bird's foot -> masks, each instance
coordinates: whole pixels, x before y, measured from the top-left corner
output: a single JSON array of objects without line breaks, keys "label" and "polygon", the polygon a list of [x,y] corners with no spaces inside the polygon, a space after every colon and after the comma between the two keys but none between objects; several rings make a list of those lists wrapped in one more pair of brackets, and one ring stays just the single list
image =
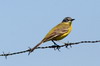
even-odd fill
[{"label": "bird's foot", "polygon": [[52,45],[53,48],[54,46],[54,50],[56,50],[60,51],[60,46],[58,45]]}]

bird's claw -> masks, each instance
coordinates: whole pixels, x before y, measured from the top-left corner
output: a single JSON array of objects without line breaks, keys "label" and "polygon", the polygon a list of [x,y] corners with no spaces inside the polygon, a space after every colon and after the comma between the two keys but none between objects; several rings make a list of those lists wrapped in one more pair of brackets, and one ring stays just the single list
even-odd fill
[{"label": "bird's claw", "polygon": [[58,45],[53,45],[54,49],[55,50],[56,50],[60,51],[60,46]]}]

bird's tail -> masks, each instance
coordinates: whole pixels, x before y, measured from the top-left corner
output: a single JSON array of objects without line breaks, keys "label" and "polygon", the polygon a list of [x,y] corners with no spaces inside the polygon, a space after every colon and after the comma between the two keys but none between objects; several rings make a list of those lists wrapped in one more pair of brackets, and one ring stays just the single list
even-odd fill
[{"label": "bird's tail", "polygon": [[36,47],[31,48],[29,52],[31,53],[32,52],[39,46],[44,42],[42,41],[35,46]]}]

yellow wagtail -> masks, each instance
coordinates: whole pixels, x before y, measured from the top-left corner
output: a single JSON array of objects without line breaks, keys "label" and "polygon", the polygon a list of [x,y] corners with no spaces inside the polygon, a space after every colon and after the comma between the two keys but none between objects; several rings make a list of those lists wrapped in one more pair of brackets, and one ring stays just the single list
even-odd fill
[{"label": "yellow wagtail", "polygon": [[72,28],[72,21],[76,19],[72,19],[71,17],[65,17],[62,22],[50,30],[46,36],[45,36],[43,40],[34,47],[30,49],[30,53],[35,50],[38,46],[45,42],[50,41],[51,41],[55,44],[58,45],[53,41],[57,41],[60,40],[64,38],[71,32]]}]

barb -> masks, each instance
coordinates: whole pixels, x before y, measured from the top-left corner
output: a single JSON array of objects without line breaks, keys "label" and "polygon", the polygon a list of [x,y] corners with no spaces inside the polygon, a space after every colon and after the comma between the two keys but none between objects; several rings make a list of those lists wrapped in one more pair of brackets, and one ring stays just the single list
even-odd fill
[{"label": "barb", "polygon": [[[59,46],[59,50],[61,47],[65,47],[68,48],[68,46],[72,47],[72,45],[75,45],[85,43],[95,43],[100,42],[100,40],[95,40],[97,41],[83,41],[70,43],[64,43],[64,44]],[[1,55],[0,53],[0,56],[5,56],[6,60],[8,58],[6,57],[13,55],[20,54],[28,52],[28,54],[31,49],[30,47],[29,49],[22,51],[10,53],[4,53],[4,51]],[[35,49],[41,49],[52,48],[56,49],[54,48],[58,48],[58,46],[57,46],[53,45],[55,46],[51,46],[39,47]]]}]

